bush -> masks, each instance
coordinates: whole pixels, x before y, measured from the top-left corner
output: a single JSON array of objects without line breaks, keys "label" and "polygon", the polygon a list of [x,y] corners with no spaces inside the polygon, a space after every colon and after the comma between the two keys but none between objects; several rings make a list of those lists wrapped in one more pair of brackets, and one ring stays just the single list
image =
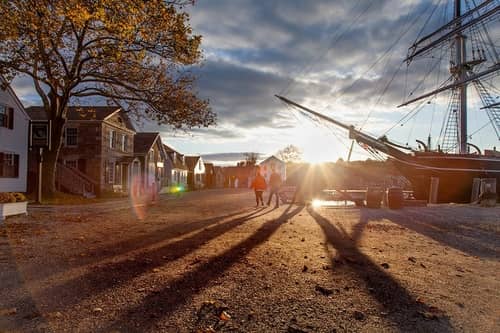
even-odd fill
[{"label": "bush", "polygon": [[24,194],[17,192],[0,192],[0,203],[9,203],[22,202],[27,200]]},{"label": "bush", "polygon": [[26,196],[22,193],[16,192],[11,193],[13,194],[16,200],[16,202],[22,202],[27,200]]}]

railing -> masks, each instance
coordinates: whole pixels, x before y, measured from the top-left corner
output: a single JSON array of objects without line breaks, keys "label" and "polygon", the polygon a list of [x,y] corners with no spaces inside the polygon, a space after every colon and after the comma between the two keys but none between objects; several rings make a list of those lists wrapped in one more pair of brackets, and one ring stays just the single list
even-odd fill
[{"label": "railing", "polygon": [[94,196],[97,183],[79,170],[65,165],[58,162],[56,170],[56,182],[59,189],[63,188],[67,191],[71,193],[81,195],[87,197]]}]

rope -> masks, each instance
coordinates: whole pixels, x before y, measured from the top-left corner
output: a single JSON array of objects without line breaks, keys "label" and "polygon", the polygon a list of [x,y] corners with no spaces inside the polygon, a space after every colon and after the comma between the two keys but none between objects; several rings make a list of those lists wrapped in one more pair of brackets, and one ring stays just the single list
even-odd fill
[{"label": "rope", "polygon": [[[326,50],[321,54],[317,58],[306,65],[297,73],[296,77],[297,77],[305,73],[310,71],[314,64],[318,63],[326,54],[333,46],[336,43],[359,21],[362,16],[364,16],[373,4],[373,1],[369,1],[367,6],[365,8],[351,23],[343,32],[337,34],[330,42],[330,44]],[[288,92],[292,84],[295,80],[292,76],[288,81],[286,86],[281,90],[280,95],[284,95]],[[353,5],[353,10],[355,10],[357,6],[362,2],[359,0],[354,7]]]}]

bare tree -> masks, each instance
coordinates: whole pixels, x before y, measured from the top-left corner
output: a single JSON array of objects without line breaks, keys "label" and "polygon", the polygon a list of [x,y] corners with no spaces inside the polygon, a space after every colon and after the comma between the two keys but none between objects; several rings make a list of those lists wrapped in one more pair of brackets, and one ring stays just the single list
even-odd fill
[{"label": "bare tree", "polygon": [[245,165],[248,166],[252,166],[256,165],[257,161],[259,157],[259,154],[254,152],[247,152],[249,153],[244,153],[245,159]]},{"label": "bare tree", "polygon": [[286,163],[300,162],[302,159],[302,153],[301,149],[294,145],[290,144],[276,153],[276,156]]}]

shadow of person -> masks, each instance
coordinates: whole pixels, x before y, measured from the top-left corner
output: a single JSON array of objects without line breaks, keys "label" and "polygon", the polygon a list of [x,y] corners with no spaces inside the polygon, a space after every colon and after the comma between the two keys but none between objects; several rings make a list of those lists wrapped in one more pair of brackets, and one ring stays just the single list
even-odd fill
[{"label": "shadow of person", "polygon": [[[174,279],[160,290],[145,297],[140,304],[131,307],[125,311],[108,326],[102,329],[101,332],[108,332],[112,330],[127,331],[146,331],[153,327],[158,320],[168,316],[172,313],[180,306],[185,304],[191,300],[196,293],[210,285],[211,282],[223,276],[226,271],[252,251],[256,247],[263,243],[273,235],[282,224],[286,223],[289,219],[298,214],[303,210],[304,206],[295,206],[294,210],[290,204],[279,217],[268,221],[263,224],[251,235],[234,246],[228,249],[221,254],[200,265],[194,270]],[[143,316],[146,312],[149,316]]]},{"label": "shadow of person", "polygon": [[[352,236],[339,226],[335,225],[312,208],[308,207],[307,211],[321,228],[326,237],[327,242],[337,251],[337,255],[332,258],[332,267],[336,267],[332,274],[343,273],[351,277],[367,290],[378,303],[384,307],[388,319],[396,325],[400,331],[447,332],[452,332],[453,330],[448,317],[437,309],[416,301],[415,297],[390,274],[384,270],[370,258],[360,251],[357,243],[361,237],[363,228],[369,223],[369,218],[363,215],[359,222],[354,227]],[[437,320],[427,320],[432,317]]]},{"label": "shadow of person", "polygon": [[[134,254],[133,259],[129,256],[120,260],[94,267],[86,273],[57,285],[44,289],[38,296],[46,301],[46,305],[50,306],[52,311],[60,311],[69,306],[95,296],[95,295],[120,286],[148,271],[180,258],[193,252],[207,242],[253,219],[267,214],[272,211],[260,209],[247,214],[213,225],[186,237],[166,244],[162,246],[147,250]],[[56,297],[61,294],[65,294],[64,298]]]},{"label": "shadow of person", "polygon": [[217,224],[224,220],[232,218],[239,219],[243,218],[236,216],[248,213],[243,217],[250,217],[262,212],[264,208],[247,212],[250,210],[239,210],[228,214],[211,217],[204,219],[196,219],[188,222],[183,220],[167,224],[163,227],[152,231],[151,233],[143,234],[107,244],[103,246],[94,248],[84,257],[78,258],[78,260],[70,261],[63,257],[54,258],[54,260],[59,260],[62,262],[54,262],[53,267],[49,270],[41,270],[36,264],[31,267],[24,268],[25,276],[29,277],[29,281],[36,281],[74,267],[79,267],[93,264],[134,251],[139,250],[185,235]]}]

